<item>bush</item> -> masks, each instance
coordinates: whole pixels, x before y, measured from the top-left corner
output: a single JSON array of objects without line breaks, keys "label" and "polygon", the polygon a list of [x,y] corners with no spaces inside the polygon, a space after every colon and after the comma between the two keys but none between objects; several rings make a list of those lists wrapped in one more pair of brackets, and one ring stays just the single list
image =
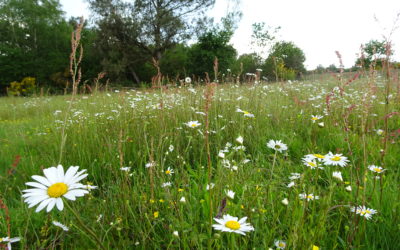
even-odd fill
[{"label": "bush", "polygon": [[36,80],[34,77],[26,77],[20,82],[15,81],[10,83],[10,87],[8,89],[8,93],[9,95],[18,96],[27,96],[32,94],[35,88],[35,84]]}]

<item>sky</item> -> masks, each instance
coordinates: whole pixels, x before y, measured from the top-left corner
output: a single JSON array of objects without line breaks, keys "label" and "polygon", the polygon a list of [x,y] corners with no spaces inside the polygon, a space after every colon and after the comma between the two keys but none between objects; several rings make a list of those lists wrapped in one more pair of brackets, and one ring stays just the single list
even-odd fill
[{"label": "sky", "polygon": [[[214,8],[208,12],[210,16],[218,20],[230,10],[237,8],[244,14],[230,43],[237,49],[239,54],[250,53],[254,50],[251,45],[252,23],[263,22],[267,25],[273,27],[281,26],[277,39],[293,42],[297,46],[302,49],[306,57],[305,65],[307,69],[314,69],[320,64],[326,67],[331,64],[340,65],[334,51],[339,51],[342,57],[345,68],[353,66],[360,49],[360,45],[372,39],[381,40],[391,34],[390,39],[393,43],[394,59],[400,62],[400,29],[394,28],[400,25],[400,21],[395,23],[397,16],[400,12],[400,0],[394,0],[273,0],[242,0],[239,6],[228,0],[217,0]],[[83,16],[89,19],[90,13],[84,0],[60,0],[67,17],[72,16]]]}]

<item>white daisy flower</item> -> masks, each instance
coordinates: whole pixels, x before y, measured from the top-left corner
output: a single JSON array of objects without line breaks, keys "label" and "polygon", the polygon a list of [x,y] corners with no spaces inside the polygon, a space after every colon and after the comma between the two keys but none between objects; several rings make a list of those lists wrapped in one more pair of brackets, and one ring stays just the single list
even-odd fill
[{"label": "white daisy flower", "polygon": [[52,224],[58,227],[59,227],[65,231],[69,231],[69,228],[61,223],[56,221],[52,221]]},{"label": "white daisy flower", "polygon": [[306,166],[310,167],[312,169],[317,169],[315,168],[323,169],[323,168],[318,166],[317,162],[314,160],[310,160],[312,161],[303,161],[303,164]]},{"label": "white daisy flower", "polygon": [[4,242],[7,242],[7,249],[10,250],[12,249],[11,244],[12,243],[20,241],[21,238],[19,237],[10,238],[8,237],[3,237],[5,238],[0,238],[0,244]]},{"label": "white daisy flower", "polygon": [[209,183],[211,184],[207,184],[206,189],[207,190],[213,189],[215,185],[214,183]]},{"label": "white daisy flower", "polygon": [[349,185],[348,187],[347,185],[345,189],[350,192],[352,191],[352,187]]},{"label": "white daisy flower", "polygon": [[70,200],[74,200],[78,197],[81,197],[90,192],[84,188],[86,186],[78,182],[87,177],[86,171],[85,169],[78,172],[79,166],[71,166],[65,174],[62,165],[58,165],[57,167],[51,167],[43,170],[45,177],[36,175],[31,177],[38,182],[27,182],[26,185],[34,187],[35,188],[23,190],[24,194],[21,196],[25,198],[24,201],[29,204],[29,208],[39,204],[35,211],[38,212],[47,207],[47,212],[49,212],[56,206],[61,211],[63,210],[64,206],[62,197]]},{"label": "white daisy flower", "polygon": [[324,161],[322,160],[326,157],[324,155],[318,154],[307,154],[309,155],[305,155],[302,160],[305,161],[313,161],[315,160],[320,161]]},{"label": "white daisy flower", "polygon": [[315,199],[319,199],[319,196],[314,196],[313,194],[309,194],[303,193],[304,194],[299,194],[299,198],[302,199],[307,199],[307,201],[313,200]]},{"label": "white daisy flower", "polygon": [[342,167],[345,167],[349,161],[348,159],[347,161],[347,157],[346,157],[341,154],[334,154],[330,152],[324,157],[323,161],[325,165],[331,165],[336,166],[338,165]]},{"label": "white daisy flower", "polygon": [[360,206],[356,207],[352,207],[351,210],[350,208],[351,212],[354,212],[359,215],[365,217],[368,221],[371,217],[372,218],[373,213],[374,214],[378,212],[377,211],[373,209],[368,208],[364,206]]},{"label": "white daisy flower", "polygon": [[267,143],[267,147],[268,147],[275,150],[279,152],[282,152],[288,149],[286,144],[282,143],[281,140],[273,141],[275,140],[271,140]]},{"label": "white daisy flower", "polygon": [[169,187],[173,184],[170,182],[166,182],[161,185],[163,187]]},{"label": "white daisy flower", "polygon": [[314,123],[318,120],[322,119],[323,117],[324,116],[316,115],[312,115],[311,118],[312,122]]},{"label": "white daisy flower", "polygon": [[283,203],[281,204],[288,205],[289,203],[289,202],[287,198],[284,198],[281,202]]},{"label": "white daisy flower", "polygon": [[186,198],[185,197],[181,197],[180,201],[181,203],[185,203],[186,202]]},{"label": "white daisy flower", "polygon": [[157,164],[154,162],[149,162],[145,164],[146,169],[147,168],[153,167]]},{"label": "white daisy flower", "polygon": [[122,171],[126,171],[126,172],[130,171],[131,167],[123,167],[119,169]]},{"label": "white daisy flower", "polygon": [[190,77],[186,77],[185,80],[186,83],[189,84],[191,83],[191,78]]},{"label": "white daisy flower", "polygon": [[291,180],[295,180],[301,178],[301,174],[299,173],[291,173],[291,176],[289,176],[290,181]]},{"label": "white daisy flower", "polygon": [[243,113],[244,117],[253,118],[255,117],[253,113],[252,115],[250,112],[243,110],[242,111],[239,107],[238,109],[237,107],[236,112]]},{"label": "white daisy flower", "polygon": [[169,166],[165,172],[165,174],[170,175],[172,175],[174,172],[174,170],[170,167]]},{"label": "white daisy flower", "polygon": [[289,188],[293,187],[294,185],[295,187],[295,182],[291,181],[293,182],[291,182],[286,186]]},{"label": "white daisy flower", "polygon": [[275,240],[274,245],[279,249],[285,249],[286,247],[286,242],[281,240]]},{"label": "white daisy flower", "polygon": [[237,143],[243,144],[243,143],[244,140],[242,136],[238,136],[240,137],[236,138],[236,142],[239,142]]},{"label": "white daisy flower", "polygon": [[383,167],[373,165],[369,165],[368,168],[370,171],[374,172],[379,174],[385,171],[385,169],[381,168]]},{"label": "white daisy flower", "polygon": [[343,181],[342,175],[340,171],[334,171],[332,175],[333,177],[341,181]]},{"label": "white daisy flower", "polygon": [[234,199],[235,194],[236,193],[231,190],[226,190],[225,192],[228,197],[232,199]]},{"label": "white daisy flower", "polygon": [[195,128],[201,125],[202,124],[197,121],[190,121],[184,124],[191,128]]},{"label": "white daisy flower", "polygon": [[233,217],[227,214],[228,215],[223,215],[223,219],[215,218],[213,219],[219,224],[213,224],[212,226],[215,230],[219,230],[225,232],[232,232],[237,233],[243,235],[245,235],[245,233],[250,231],[254,231],[254,228],[248,223],[246,223],[247,217],[244,217],[239,220],[238,221],[238,217]]}]

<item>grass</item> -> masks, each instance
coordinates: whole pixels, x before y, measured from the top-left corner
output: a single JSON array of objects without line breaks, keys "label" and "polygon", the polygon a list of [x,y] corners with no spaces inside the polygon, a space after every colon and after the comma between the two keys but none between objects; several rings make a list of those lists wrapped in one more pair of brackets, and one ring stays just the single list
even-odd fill
[{"label": "grass", "polygon": [[[400,244],[399,154],[399,116],[395,114],[387,119],[387,131],[385,125],[385,115],[399,111],[399,95],[393,85],[389,104],[385,104],[385,80],[363,77],[344,87],[344,94],[334,91],[327,111],[326,97],[339,82],[335,79],[316,81],[241,86],[230,84],[216,86],[212,98],[208,101],[210,162],[208,162],[205,140],[205,114],[205,87],[125,91],[76,96],[68,113],[70,96],[59,96],[0,99],[0,177],[1,199],[9,210],[11,219],[7,222],[5,210],[1,211],[0,227],[5,237],[9,224],[11,237],[21,237],[21,241],[12,245],[23,248],[54,248],[91,249],[100,247],[84,229],[82,223],[95,233],[106,249],[203,249],[264,249],[273,248],[276,240],[285,240],[288,249],[311,249],[314,244],[322,249],[396,249]],[[35,208],[28,208],[21,195],[32,175],[42,175],[42,169],[57,165],[81,167],[88,170],[89,175],[85,180],[98,187],[83,198],[66,202],[77,215],[73,214],[70,209],[35,212]],[[247,221],[256,229],[245,236],[212,230],[210,214],[215,218],[218,213],[241,217],[248,216]],[[302,158],[311,153],[327,154],[328,152],[341,153],[351,161],[346,167],[330,166],[315,170],[303,165]],[[350,206],[363,205],[378,211],[370,220],[350,212]],[[280,140],[288,146],[287,152],[276,153],[265,145],[271,139]],[[376,174],[366,168],[373,164],[388,169],[375,179]],[[294,187],[288,188],[290,173],[301,173]],[[319,200],[305,201],[298,197],[303,193],[318,195]],[[211,180],[216,186],[208,192],[208,163],[211,167]],[[67,232],[53,225],[51,221],[59,221],[71,229]],[[342,171],[344,182],[332,178],[332,171]],[[240,136],[244,137],[245,150],[233,149],[241,144],[235,140]],[[184,124],[196,120],[202,124],[192,129]],[[254,114],[255,118],[246,118],[237,108]],[[218,156],[228,143],[233,144],[225,151],[225,160]],[[225,190],[232,190],[236,193],[234,199],[227,198]],[[312,123],[311,115],[323,115],[322,120]],[[231,171],[224,160],[237,167],[237,171]],[[65,145],[61,148],[63,127],[66,135]],[[169,166],[175,171],[171,176],[164,173]],[[157,164],[152,167],[145,167],[151,160]],[[376,129],[384,129],[383,135],[377,135]],[[384,155],[380,151],[386,142],[387,147]],[[171,187],[161,187],[165,182],[171,182]],[[288,206],[281,202],[285,197],[289,200]],[[130,167],[130,171],[121,171],[120,167]],[[324,127],[318,126],[318,122],[324,122]],[[187,202],[179,202],[183,196]],[[350,185],[353,191],[345,190]]]}]

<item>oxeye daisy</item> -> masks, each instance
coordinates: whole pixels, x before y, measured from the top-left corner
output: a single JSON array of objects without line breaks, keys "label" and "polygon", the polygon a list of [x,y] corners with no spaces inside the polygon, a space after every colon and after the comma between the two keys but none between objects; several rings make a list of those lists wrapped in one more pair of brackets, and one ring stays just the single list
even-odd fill
[{"label": "oxeye daisy", "polygon": [[3,237],[5,238],[0,238],[0,244],[4,243],[2,242],[7,242],[7,249],[11,250],[12,249],[11,247],[11,243],[12,243],[20,241],[20,237],[8,238],[10,237]]},{"label": "oxeye daisy", "polygon": [[372,218],[373,213],[374,214],[378,212],[377,211],[373,209],[365,207],[366,206],[360,206],[356,207],[352,207],[351,210],[350,208],[351,212],[354,212],[359,215],[365,217],[368,221],[371,217]]},{"label": "oxeye daisy", "polygon": [[282,143],[281,140],[273,141],[275,140],[271,140],[267,143],[267,147],[268,147],[275,150],[275,151],[282,152],[287,150],[288,149],[286,144]]},{"label": "oxeye daisy", "polygon": [[38,212],[47,207],[46,211],[49,212],[56,206],[61,212],[64,208],[63,197],[70,200],[74,200],[78,197],[81,197],[90,192],[84,188],[86,186],[78,182],[87,177],[86,171],[85,169],[78,172],[79,166],[71,166],[65,173],[61,164],[56,167],[51,167],[43,170],[45,177],[36,175],[31,177],[38,182],[28,182],[25,184],[35,188],[23,190],[24,201],[29,204],[29,208],[39,204],[35,211]]},{"label": "oxeye daisy", "polygon": [[254,231],[254,228],[248,223],[246,223],[247,217],[244,217],[239,220],[238,221],[238,217],[233,217],[228,214],[227,215],[223,215],[223,219],[215,218],[213,219],[219,224],[213,224],[212,226],[215,230],[219,230],[225,232],[232,232],[237,233],[243,235],[245,235],[245,233],[250,231]]},{"label": "oxeye daisy", "polygon": [[372,165],[371,165],[367,167],[369,168],[368,169],[371,171],[379,174],[385,171],[385,169],[381,168],[383,167]]},{"label": "oxeye daisy", "polygon": [[174,172],[174,170],[170,167],[169,166],[165,172],[166,175],[172,175]]},{"label": "oxeye daisy", "polygon": [[236,193],[231,190],[226,190],[225,192],[228,197],[232,199],[234,199],[235,194]]},{"label": "oxeye daisy", "polygon": [[311,121],[314,123],[318,120],[322,119],[323,117],[324,116],[316,115],[312,115],[311,117]]},{"label": "oxeye daisy", "polygon": [[318,167],[318,165],[316,161],[314,160],[310,160],[312,161],[303,161],[303,164],[306,166],[310,167],[312,169],[320,168],[321,170],[321,167]]},{"label": "oxeye daisy", "polygon": [[302,199],[306,199],[308,201],[312,200],[319,199],[319,196],[314,196],[313,194],[309,194],[303,193],[304,194],[299,194],[299,198]]},{"label": "oxeye daisy", "polygon": [[275,240],[274,245],[279,249],[285,249],[286,247],[286,242],[281,240]]},{"label": "oxeye daisy", "polygon": [[334,154],[330,152],[324,157],[323,161],[325,165],[331,165],[336,166],[338,165],[342,167],[345,167],[349,161],[348,159],[347,161],[347,157],[346,157],[341,154]]},{"label": "oxeye daisy", "polygon": [[305,155],[302,160],[305,161],[311,161],[315,160],[320,161],[324,161],[322,160],[326,157],[324,155],[318,154],[307,154],[309,155]]},{"label": "oxeye daisy", "polygon": [[340,171],[337,171],[333,172],[332,176],[337,179],[341,181],[343,181],[342,175]]},{"label": "oxeye daisy", "polygon": [[65,231],[69,231],[69,228],[61,223],[56,221],[53,221],[52,224],[58,227],[59,227]]},{"label": "oxeye daisy", "polygon": [[188,127],[193,128],[195,128],[201,125],[202,124],[197,121],[190,121],[186,123],[185,123]]}]

